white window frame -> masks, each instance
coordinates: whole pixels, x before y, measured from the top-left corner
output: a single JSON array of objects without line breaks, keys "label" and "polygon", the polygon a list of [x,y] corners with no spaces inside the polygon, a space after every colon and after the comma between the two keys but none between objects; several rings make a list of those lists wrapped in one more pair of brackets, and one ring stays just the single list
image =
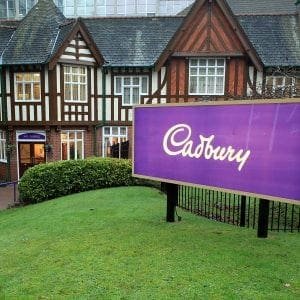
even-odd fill
[{"label": "white window frame", "polygon": [[[41,102],[41,73],[37,72],[17,72],[15,73],[14,74],[14,78],[15,98],[15,102],[27,102],[25,103],[32,102]],[[30,84],[31,88],[31,96],[35,95],[34,94],[34,84],[37,84],[35,83],[39,83],[39,99],[29,99],[25,99],[25,86],[26,84]],[[22,79],[24,80],[18,81],[16,76],[21,75],[23,76],[27,74],[32,74],[34,79],[34,75],[38,75],[39,76],[39,80],[25,80],[25,78]],[[18,98],[18,84],[21,84],[23,89],[23,94],[22,99]]]},{"label": "white window frame", "polygon": [[[140,104],[141,100],[141,96],[146,95],[148,95],[149,89],[149,76],[143,76],[139,75],[135,76],[133,75],[129,75],[131,76],[115,76],[114,79],[114,89],[115,95],[121,95],[122,97],[122,106],[126,106],[129,107],[138,104]],[[134,87],[139,89],[138,98],[139,98],[138,103],[133,103],[133,91]],[[130,103],[126,103],[124,102],[125,96],[125,91],[124,93],[125,88],[129,88],[130,90]],[[146,80],[146,90],[143,91],[142,84],[143,80]],[[121,83],[120,91],[118,91],[117,83],[120,79]],[[138,78],[140,83],[136,84],[133,83],[133,79],[135,79]],[[125,83],[126,78],[130,80],[130,84],[125,84]]]},{"label": "white window frame", "polygon": [[[32,1],[34,2],[33,5],[29,4],[29,0],[17,0],[16,3],[16,11],[17,17],[21,16],[22,17],[26,15],[27,15],[27,14],[31,9],[35,4],[36,6],[37,0]],[[20,11],[20,2],[23,1],[24,1],[25,7],[25,15],[21,14]]]},{"label": "white window frame", "polygon": [[[74,152],[75,150],[75,156],[74,160],[80,159],[84,159],[84,153],[85,149],[84,144],[84,131],[82,130],[64,130],[62,131],[61,132],[61,160],[63,160],[62,146],[63,142],[67,143],[67,160],[71,160],[70,157],[70,143],[73,142],[74,142],[75,147]],[[78,142],[82,142],[82,158],[78,158],[77,156]],[[70,133],[74,133],[74,139],[70,139]],[[77,133],[81,133],[82,134],[82,138],[78,138],[77,135]],[[67,134],[67,138],[65,139],[62,138],[62,134]]]},{"label": "white window frame", "polygon": [[[192,95],[224,95],[225,91],[225,86],[226,66],[226,59],[221,57],[220,58],[210,57],[206,58],[200,57],[196,57],[194,58],[190,58],[189,61],[189,94]],[[200,88],[199,81],[198,79],[197,82],[196,92],[191,92],[191,79],[192,77],[197,78],[205,78],[205,92],[200,92]],[[223,88],[221,93],[216,91],[217,83],[217,78],[223,78],[222,84]],[[209,87],[208,82],[209,77],[210,78],[215,78],[214,83],[214,88],[213,92],[209,92],[208,87]],[[217,74],[217,70],[222,68],[223,69],[223,73],[224,74],[220,75]],[[215,61],[214,65],[209,65],[209,63],[210,59]],[[191,69],[197,70],[197,74],[191,74]],[[200,69],[204,69],[205,67],[205,74],[200,74]],[[214,74],[209,74],[209,69],[214,69]],[[222,60],[224,64],[220,65],[217,65],[218,61],[219,61]],[[205,65],[200,65],[200,61],[206,61]],[[192,61],[197,61],[197,65],[192,65]]]},{"label": "white window frame", "polygon": [[[102,157],[106,157],[106,153],[105,149],[107,148],[106,142],[105,141],[107,137],[109,140],[110,145],[112,145],[112,142],[113,138],[117,138],[118,139],[118,143],[120,143],[122,138],[126,138],[124,139],[128,140],[128,128],[125,126],[105,126],[104,128],[103,126],[102,137]],[[121,134],[121,128],[125,128],[126,132],[126,134]],[[116,128],[118,129],[118,133],[117,134],[113,134],[113,128],[116,129]],[[109,134],[105,133],[106,129],[109,129]],[[119,155],[120,157],[120,154]]]},{"label": "white window frame", "polygon": [[[69,103],[87,103],[88,101],[88,84],[87,67],[83,66],[65,65],[64,66],[64,102]],[[78,88],[78,98],[80,98],[82,85],[83,86],[85,86],[85,94],[84,92],[85,100],[77,99],[74,100],[73,87],[74,85],[79,87]],[[66,85],[68,84],[70,85],[70,89],[71,99],[66,99]],[[71,79],[70,82],[66,80],[67,75],[70,75]],[[77,81],[73,81],[73,76],[78,76],[78,80]],[[85,78],[85,82],[80,82],[80,77],[84,77]],[[85,70],[84,74],[80,74],[80,69]],[[69,72],[66,71],[67,68],[70,68],[71,71]],[[73,72],[76,68],[77,72]]]},{"label": "white window frame", "polygon": [[[281,75],[269,75],[271,76],[266,76],[266,84],[270,79],[272,82],[272,86],[268,84],[267,85],[267,87],[272,88],[272,91],[275,92],[276,92],[276,90],[284,88],[287,88],[288,86],[292,88],[295,87],[296,83],[296,79],[294,77],[290,77]],[[287,87],[286,83],[287,79],[291,79],[291,85],[290,83]],[[277,84],[277,80],[280,79],[282,79],[282,84]]]},{"label": "white window frame", "polygon": [[0,162],[5,163],[7,163],[6,146],[6,141],[5,132],[0,130]]}]

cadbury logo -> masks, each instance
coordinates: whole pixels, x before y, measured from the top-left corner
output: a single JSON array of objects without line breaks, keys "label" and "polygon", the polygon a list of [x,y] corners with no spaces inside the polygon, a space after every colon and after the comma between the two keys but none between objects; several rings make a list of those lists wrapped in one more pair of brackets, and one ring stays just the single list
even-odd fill
[{"label": "cadbury logo", "polygon": [[219,146],[215,146],[214,143],[215,136],[213,135],[206,137],[200,134],[198,144],[191,140],[192,132],[191,127],[185,124],[177,124],[169,129],[166,133],[163,140],[163,148],[166,154],[172,156],[178,156],[194,158],[198,159],[203,158],[207,160],[223,161],[226,160],[230,162],[236,162],[238,165],[238,170],[241,171],[244,166],[249,158],[251,153],[250,149],[246,151],[242,149],[238,150],[235,149],[230,145],[226,147]]}]

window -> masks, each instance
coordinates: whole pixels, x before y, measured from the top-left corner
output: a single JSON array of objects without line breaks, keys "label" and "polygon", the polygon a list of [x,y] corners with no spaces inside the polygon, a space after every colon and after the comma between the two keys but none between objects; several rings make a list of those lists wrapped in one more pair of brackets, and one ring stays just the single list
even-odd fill
[{"label": "window", "polygon": [[0,18],[5,18],[9,19],[22,17],[26,15],[29,11],[37,2],[37,0],[1,0],[0,7]]},{"label": "window", "polygon": [[94,11],[95,5],[94,1],[88,0],[77,0],[77,15],[81,15],[84,16],[89,15],[93,15]]},{"label": "window", "polygon": [[16,12],[15,1],[13,0],[6,0],[4,1],[2,0],[0,4],[0,18],[8,18],[6,19],[15,18],[16,16]]},{"label": "window", "polygon": [[74,159],[75,160],[84,158],[84,132],[82,131],[62,131],[61,136],[61,146],[62,160],[70,160]]},{"label": "window", "polygon": [[266,92],[271,94],[274,96],[290,96],[290,95],[294,96],[296,93],[296,84],[295,86],[296,81],[294,77],[280,76],[267,76],[266,79]]},{"label": "window", "polygon": [[115,79],[115,94],[118,95],[122,95],[122,105],[125,106],[129,106],[133,105],[141,103],[140,102],[140,96],[143,95],[147,95],[148,93],[148,77],[144,76],[116,76]]},{"label": "window", "polygon": [[106,13],[106,0],[99,0],[97,1],[96,2],[96,13],[94,14],[98,15],[102,15],[102,16],[104,15],[105,17]]},{"label": "window", "polygon": [[87,102],[87,68],[83,67],[65,66],[64,69],[64,81],[65,101],[68,102]]},{"label": "window", "polygon": [[15,73],[15,100],[18,101],[40,101],[41,99],[41,88],[40,77],[40,73]]},{"label": "window", "polygon": [[201,58],[197,59],[190,59],[189,64],[189,93],[192,95],[224,95],[225,75],[225,59],[212,59],[214,58],[204,59]]},{"label": "window", "polygon": [[123,143],[127,141],[127,128],[125,127],[103,127],[103,152],[103,157],[110,157],[112,153],[111,152],[111,147],[118,144],[121,144],[121,147],[119,147],[119,151],[118,156],[120,159],[122,156],[122,143]]},{"label": "window", "polygon": [[0,131],[0,162],[7,162],[6,151],[6,142],[5,133],[2,131]]},{"label": "window", "polygon": [[35,0],[18,0],[19,2],[19,12],[16,12],[20,14],[18,15],[24,16],[28,13],[31,8],[35,5],[37,1]]}]

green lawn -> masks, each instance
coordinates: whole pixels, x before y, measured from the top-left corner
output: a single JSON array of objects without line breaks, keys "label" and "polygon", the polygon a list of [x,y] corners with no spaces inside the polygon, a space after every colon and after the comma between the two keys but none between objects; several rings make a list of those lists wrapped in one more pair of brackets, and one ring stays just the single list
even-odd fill
[{"label": "green lawn", "polygon": [[269,239],[257,239],[255,230],[244,229],[212,221],[180,211],[183,220],[179,223],[166,223],[164,219],[165,211],[165,198],[158,190],[142,187],[132,187],[99,190],[73,195],[31,206],[0,212],[0,299],[39,298],[63,299],[67,298],[132,299],[300,299],[300,234],[270,233]]}]

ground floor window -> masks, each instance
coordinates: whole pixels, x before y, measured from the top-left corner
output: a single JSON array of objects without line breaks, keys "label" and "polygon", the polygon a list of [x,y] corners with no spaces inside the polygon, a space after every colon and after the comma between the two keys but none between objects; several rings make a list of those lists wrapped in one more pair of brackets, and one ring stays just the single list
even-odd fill
[{"label": "ground floor window", "polygon": [[[115,127],[103,127],[103,142],[102,140],[103,147],[102,151],[103,155],[103,157],[113,157],[124,158],[125,154],[124,155],[124,151],[126,151],[125,147],[129,148],[127,147],[125,143],[127,142],[128,138],[127,127],[119,127],[113,126]],[[128,152],[128,148],[127,151]],[[128,153],[127,154],[128,157]]]},{"label": "ground floor window", "polygon": [[84,158],[84,132],[82,131],[62,131],[61,134],[61,153],[62,160],[70,160],[74,159],[75,160]]},{"label": "ground floor window", "polygon": [[6,141],[5,132],[1,131],[0,132],[0,162],[7,162],[6,151]]}]

